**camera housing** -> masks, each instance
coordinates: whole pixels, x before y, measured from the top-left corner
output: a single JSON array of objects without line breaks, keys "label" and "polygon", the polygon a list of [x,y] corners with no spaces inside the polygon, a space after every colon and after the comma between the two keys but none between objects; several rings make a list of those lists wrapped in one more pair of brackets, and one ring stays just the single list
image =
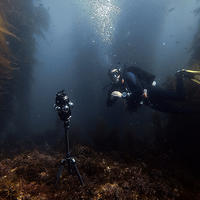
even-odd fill
[{"label": "camera housing", "polygon": [[71,110],[74,104],[70,101],[68,96],[66,94],[64,90],[57,92],[54,106],[55,110],[57,111],[60,119],[65,122],[69,121],[71,117]]}]

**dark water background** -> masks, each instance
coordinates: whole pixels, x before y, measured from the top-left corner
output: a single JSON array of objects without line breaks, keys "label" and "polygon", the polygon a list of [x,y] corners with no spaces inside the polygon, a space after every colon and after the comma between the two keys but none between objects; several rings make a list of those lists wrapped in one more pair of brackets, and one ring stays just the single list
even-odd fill
[{"label": "dark water background", "polygon": [[[6,125],[2,132],[2,138],[6,139],[9,134],[16,135],[22,138],[30,135],[40,140],[44,135],[46,143],[54,143],[56,138],[62,138],[63,134],[62,124],[53,108],[56,92],[64,88],[75,105],[72,115],[71,133],[79,142],[103,146],[110,145],[116,148],[125,148],[131,151],[136,137],[151,144],[159,134],[174,132],[176,124],[171,127],[167,125],[171,117],[167,114],[160,113],[144,107],[135,113],[127,113],[123,105],[119,103],[111,108],[106,108],[106,91],[102,88],[109,83],[107,72],[110,67],[119,63],[129,65],[135,64],[142,68],[156,75],[157,84],[162,84],[179,69],[185,68],[191,59],[193,42],[198,31],[199,17],[194,11],[200,6],[199,1],[193,0],[188,1],[152,0],[137,0],[133,1],[127,0],[103,0],[99,1],[91,0],[43,0],[35,3],[36,6],[40,6],[48,12],[48,27],[41,36],[34,32],[35,43],[34,60],[31,64],[24,80],[21,85],[16,102],[21,103],[13,103],[15,108],[12,116],[7,120]],[[188,135],[188,127],[183,135]],[[165,130],[158,133],[158,128]],[[182,120],[176,122],[181,126]],[[188,141],[186,136],[183,141]]]}]

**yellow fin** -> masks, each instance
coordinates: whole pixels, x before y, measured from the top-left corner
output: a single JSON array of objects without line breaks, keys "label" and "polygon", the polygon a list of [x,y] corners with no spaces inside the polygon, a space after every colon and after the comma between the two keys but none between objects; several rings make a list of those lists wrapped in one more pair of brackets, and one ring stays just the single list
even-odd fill
[{"label": "yellow fin", "polygon": [[188,70],[184,70],[187,72],[195,74],[200,74],[200,71]]},{"label": "yellow fin", "polygon": [[200,85],[200,81],[195,79],[191,79],[192,81]]}]

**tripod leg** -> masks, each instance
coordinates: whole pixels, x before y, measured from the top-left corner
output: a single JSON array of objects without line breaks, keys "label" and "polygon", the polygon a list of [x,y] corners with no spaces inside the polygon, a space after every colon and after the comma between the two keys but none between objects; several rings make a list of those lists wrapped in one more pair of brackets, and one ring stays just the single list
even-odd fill
[{"label": "tripod leg", "polygon": [[71,158],[71,162],[77,175],[80,182],[83,187],[84,185],[84,183],[81,175],[80,174],[80,173],[76,164],[76,162],[74,158]]},{"label": "tripod leg", "polygon": [[64,168],[64,162],[61,161],[61,165],[58,170],[57,175],[56,182],[56,186],[59,182]]},{"label": "tripod leg", "polygon": [[70,157],[67,158],[68,166],[68,170],[69,174],[72,174],[72,169]]},{"label": "tripod leg", "polygon": [[66,149],[66,158],[61,161],[61,165],[59,169],[57,174],[57,178],[56,185],[59,183],[63,170],[65,166],[66,161],[68,165],[68,170],[71,175],[73,171],[74,170],[77,175],[79,180],[82,186],[83,184],[84,186],[84,183],[79,171],[77,167],[76,162],[74,158],[70,156],[69,143],[69,137],[68,133],[69,125],[68,123],[70,122],[66,121],[64,125],[65,129],[65,133]]}]

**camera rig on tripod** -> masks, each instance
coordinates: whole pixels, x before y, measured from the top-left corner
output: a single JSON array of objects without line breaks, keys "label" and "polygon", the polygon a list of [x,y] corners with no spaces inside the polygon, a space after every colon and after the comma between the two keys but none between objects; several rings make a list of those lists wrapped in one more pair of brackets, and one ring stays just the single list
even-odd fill
[{"label": "camera rig on tripod", "polygon": [[56,184],[58,183],[62,174],[63,170],[67,163],[68,167],[68,172],[71,174],[75,172],[81,184],[84,185],[84,183],[79,171],[77,167],[75,159],[72,156],[71,158],[69,143],[69,133],[68,131],[70,127],[71,111],[74,105],[69,99],[64,90],[57,92],[55,102],[54,107],[57,112],[60,119],[61,120],[64,122],[65,136],[66,151],[66,155],[64,159],[61,160],[61,162],[59,170],[58,169]]}]

